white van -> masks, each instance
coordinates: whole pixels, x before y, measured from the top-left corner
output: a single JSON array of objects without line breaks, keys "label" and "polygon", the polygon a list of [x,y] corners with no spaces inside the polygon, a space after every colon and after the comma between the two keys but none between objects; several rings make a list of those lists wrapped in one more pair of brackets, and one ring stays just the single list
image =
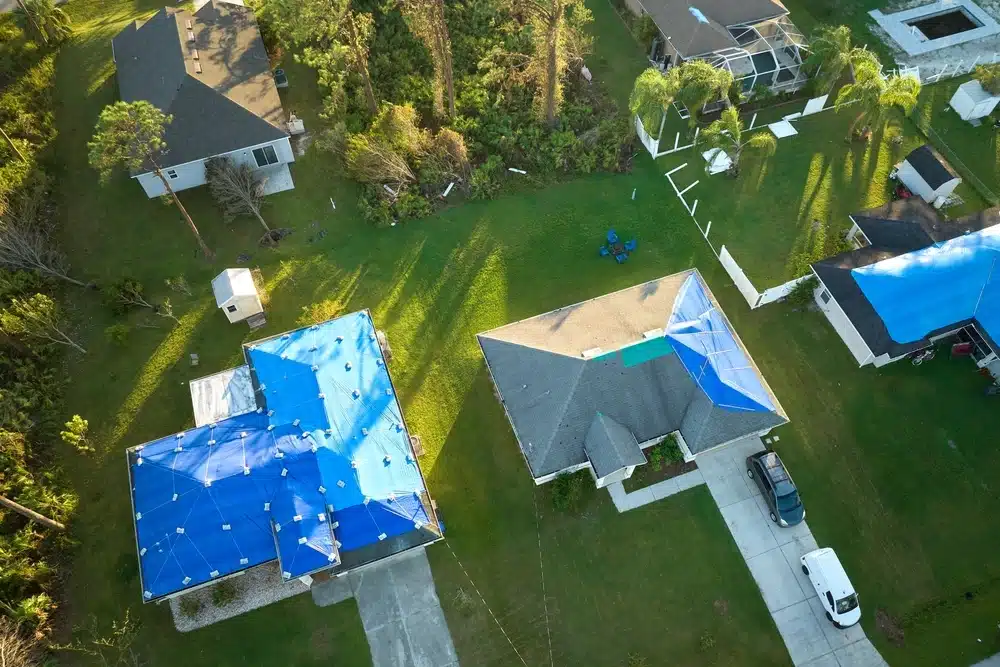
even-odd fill
[{"label": "white van", "polygon": [[829,548],[822,548],[807,553],[800,558],[803,572],[807,575],[816,591],[826,611],[827,618],[838,628],[845,628],[854,625],[860,621],[861,615],[858,596],[833,549]]}]

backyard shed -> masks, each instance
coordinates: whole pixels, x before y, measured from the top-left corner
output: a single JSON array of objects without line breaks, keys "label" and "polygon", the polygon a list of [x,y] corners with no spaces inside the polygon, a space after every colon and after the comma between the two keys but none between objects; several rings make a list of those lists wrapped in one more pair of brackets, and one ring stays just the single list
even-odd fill
[{"label": "backyard shed", "polygon": [[239,322],[264,311],[250,270],[245,268],[225,269],[212,282],[213,293],[218,307],[224,311],[230,322]]},{"label": "backyard shed", "polygon": [[985,90],[979,81],[971,80],[959,86],[950,101],[950,105],[959,115],[964,120],[973,121],[990,115],[1000,102],[1000,96],[991,94]]},{"label": "backyard shed", "polygon": [[962,180],[941,157],[930,146],[925,144],[911,152],[897,167],[897,176],[900,182],[915,195],[939,208],[947,197],[952,193]]}]

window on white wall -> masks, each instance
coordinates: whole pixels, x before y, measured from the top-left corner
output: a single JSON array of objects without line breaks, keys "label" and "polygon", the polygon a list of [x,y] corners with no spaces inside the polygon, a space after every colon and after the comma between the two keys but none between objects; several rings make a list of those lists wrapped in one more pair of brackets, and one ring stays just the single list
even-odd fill
[{"label": "window on white wall", "polygon": [[263,167],[272,164],[276,164],[278,160],[275,150],[272,146],[265,146],[253,150],[253,155],[258,167]]},{"label": "window on white wall", "polygon": [[820,299],[822,300],[824,304],[829,303],[831,296],[828,291],[824,290],[820,295]]},{"label": "window on white wall", "polygon": [[171,169],[166,171],[167,175],[170,179],[176,179],[178,176],[176,170]]}]

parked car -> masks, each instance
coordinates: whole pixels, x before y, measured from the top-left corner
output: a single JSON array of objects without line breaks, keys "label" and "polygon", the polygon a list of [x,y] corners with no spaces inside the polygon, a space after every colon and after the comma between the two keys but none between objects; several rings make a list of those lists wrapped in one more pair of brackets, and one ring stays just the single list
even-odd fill
[{"label": "parked car", "polygon": [[826,611],[827,618],[838,628],[846,628],[860,622],[861,614],[858,596],[835,552],[830,548],[821,548],[805,554],[800,559],[803,571],[811,581]]},{"label": "parked car", "polygon": [[806,515],[797,488],[776,452],[765,450],[751,455],[746,459],[747,475],[755,481],[769,507],[771,520],[783,527],[793,526],[803,521]]}]

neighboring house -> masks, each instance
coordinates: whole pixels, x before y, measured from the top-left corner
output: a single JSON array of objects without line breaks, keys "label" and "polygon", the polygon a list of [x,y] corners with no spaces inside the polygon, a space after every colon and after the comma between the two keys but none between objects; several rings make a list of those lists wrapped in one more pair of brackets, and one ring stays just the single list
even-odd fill
[{"label": "neighboring house", "polygon": [[648,14],[661,32],[651,47],[650,60],[665,69],[691,59],[703,59],[718,67],[729,69],[743,92],[748,93],[756,86],[763,86],[775,92],[798,90],[808,80],[802,69],[808,42],[788,17],[788,10],[777,0],[656,0],[625,0],[637,15]]},{"label": "neighboring house", "polygon": [[548,482],[561,473],[590,468],[599,488],[626,478],[646,460],[642,450],[675,433],[688,460],[702,452],[750,435],[761,434],[787,422],[787,417],[697,270],[689,270],[481,333],[478,340],[498,394],[536,485]]},{"label": "neighboring house", "polygon": [[[295,160],[287,131],[286,118],[271,72],[268,56],[252,11],[242,5],[220,0],[210,0],[194,12],[165,7],[143,23],[131,23],[112,40],[120,98],[127,102],[146,100],[173,118],[164,135],[167,148],[159,163],[173,190],[177,191],[206,184],[205,161],[216,156],[227,156],[240,163],[247,163],[266,171],[268,193],[294,188],[287,165]],[[165,194],[163,183],[154,172],[132,173],[150,198]]]},{"label": "neighboring house", "polygon": [[441,539],[442,531],[417,461],[370,313],[364,311],[243,345],[245,365],[190,382],[196,427],[128,450],[127,457],[143,599],[148,602],[168,598],[277,559],[284,579],[303,578],[323,569],[335,576]]},{"label": "neighboring house", "polygon": [[884,365],[927,347],[948,335],[972,344],[972,355],[979,366],[998,372],[997,356],[1000,333],[1000,253],[1000,209],[995,208],[951,221],[942,220],[935,210],[919,199],[911,198],[849,216],[854,224],[848,236],[858,248],[811,264],[819,283],[815,293],[817,303],[860,365]]},{"label": "neighboring house", "polygon": [[926,144],[911,151],[895,170],[895,177],[915,195],[939,209],[962,180],[939,154]]}]

